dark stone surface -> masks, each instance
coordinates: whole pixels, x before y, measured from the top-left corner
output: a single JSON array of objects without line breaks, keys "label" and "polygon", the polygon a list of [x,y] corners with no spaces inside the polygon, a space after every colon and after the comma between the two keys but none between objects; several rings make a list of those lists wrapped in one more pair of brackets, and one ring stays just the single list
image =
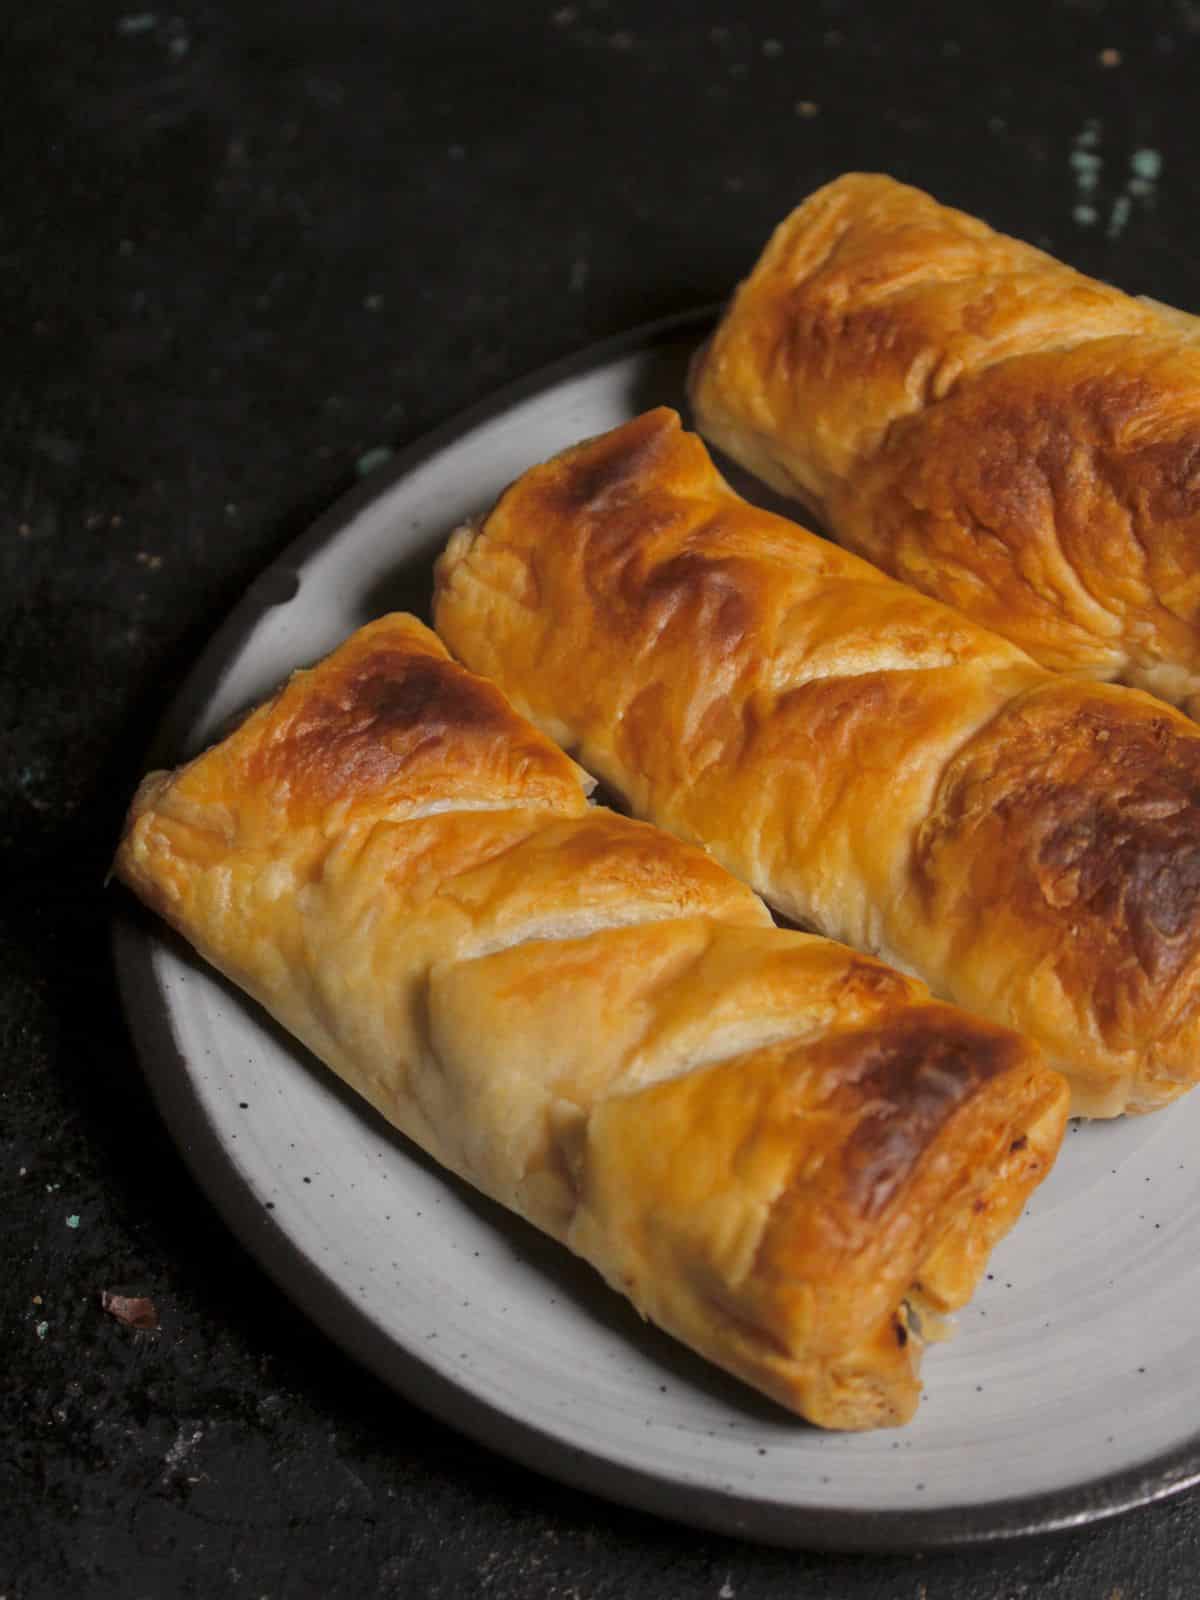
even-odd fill
[{"label": "dark stone surface", "polygon": [[[199,647],[260,569],[348,486],[365,451],[406,441],[540,363],[645,318],[720,297],[794,199],[844,168],[885,167],[1119,282],[1171,301],[1196,303],[1193,149],[1200,9],[1196,4],[891,4],[582,0],[564,4],[295,0],[7,7],[0,29],[5,111],[3,233],[4,400],[0,418],[0,704],[6,744],[0,787],[6,889],[0,907],[0,1199],[4,1245],[0,1471],[0,1596],[403,1596],[652,1600],[1053,1595],[1068,1600],[1195,1595],[1200,1504],[1196,1494],[1075,1535],[965,1554],[878,1559],[787,1554],[696,1534],[596,1501],[507,1464],[391,1396],[306,1325],[218,1225],[157,1119],[134,1059],[109,968],[106,863],[151,730]],[[1072,142],[1094,117],[1103,164],[1095,223],[1081,224]],[[127,1330],[98,1310],[103,1287],[151,1295],[163,1315],[158,1334]],[[1119,207],[1137,147],[1162,152],[1155,192]]]}]

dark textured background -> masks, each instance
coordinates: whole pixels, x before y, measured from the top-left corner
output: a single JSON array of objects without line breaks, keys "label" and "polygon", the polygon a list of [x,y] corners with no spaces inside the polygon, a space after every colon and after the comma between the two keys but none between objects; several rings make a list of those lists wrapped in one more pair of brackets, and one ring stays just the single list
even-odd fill
[{"label": "dark textured background", "polygon": [[[151,731],[199,647],[259,570],[352,482],[365,452],[409,441],[511,378],[637,321],[721,297],[786,209],[811,187],[848,167],[886,168],[1129,287],[1196,306],[1195,134],[1200,3],[893,5],[574,0],[571,4],[172,0],[164,9],[89,3],[3,8],[2,403],[0,410],[0,713],[3,717],[0,1002],[0,1312],[0,1597],[342,1596],[798,1600],[1193,1597],[1199,1588],[1200,1498],[1194,1494],[1083,1533],[973,1553],[884,1559],[785,1554],[686,1531],[555,1486],[476,1447],[384,1391],[302,1321],[223,1231],[158,1122],[135,1061],[109,968],[106,863]],[[103,1287],[151,1294],[162,1311],[161,1332],[138,1335],[100,1313]],[[1090,226],[1070,155],[1091,118],[1103,165]],[[1127,193],[1135,149],[1160,151],[1163,169],[1150,194]]]}]

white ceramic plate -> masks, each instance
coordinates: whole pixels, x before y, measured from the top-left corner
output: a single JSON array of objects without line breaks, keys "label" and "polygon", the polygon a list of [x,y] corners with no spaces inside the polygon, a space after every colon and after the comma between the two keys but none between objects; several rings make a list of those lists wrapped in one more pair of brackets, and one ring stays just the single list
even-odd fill
[{"label": "white ceramic plate", "polygon": [[[686,1521],[788,1545],[894,1549],[966,1542],[1078,1524],[1172,1492],[1200,1479],[1200,1340],[1200,1094],[1153,1118],[1072,1127],[1061,1160],[1016,1231],[995,1253],[987,1283],[960,1319],[958,1338],[926,1354],[926,1398],[907,1429],[841,1437],[803,1426],[647,1327],[580,1262],[434,1168],[243,999],[127,906],[117,928],[121,980],[145,1066],[174,1137],[228,1222],[315,1322],[402,1393],[490,1445],[567,1482]],[[431,562],[449,530],[529,465],[654,403],[680,404],[685,363],[705,325],[700,314],[643,329],[541,375],[453,425],[377,473],[260,579],[206,652],[164,728],[156,756],[172,763],[213,737],[230,718],[377,613],[405,606],[427,613]]]}]

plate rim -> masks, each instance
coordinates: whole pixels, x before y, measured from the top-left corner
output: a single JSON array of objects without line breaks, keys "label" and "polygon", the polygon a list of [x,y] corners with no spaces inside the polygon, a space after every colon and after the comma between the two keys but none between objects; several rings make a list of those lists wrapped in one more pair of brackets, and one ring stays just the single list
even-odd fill
[{"label": "plate rim", "polygon": [[[110,953],[136,1054],[156,1106],[187,1169],[225,1223],[267,1275],[322,1333],[401,1397],[490,1450],[547,1477],[621,1505],[707,1531],[786,1548],[872,1553],[968,1548],[1079,1528],[1185,1492],[1200,1482],[1200,1432],[1138,1464],[1058,1489],[980,1503],[905,1510],[781,1505],[728,1489],[687,1485],[686,1495],[670,1476],[614,1464],[601,1452],[572,1444],[455,1385],[395,1338],[351,1299],[255,1197],[203,1107],[153,965],[160,940],[155,926],[125,896],[113,912]],[[144,757],[143,772],[177,752],[241,646],[272,608],[293,596],[297,567],[350,526],[363,511],[415,470],[483,424],[553,387],[715,321],[721,306],[711,304],[662,316],[597,341],[504,386],[416,439],[340,497],[271,560],[216,629],[164,712]]]}]

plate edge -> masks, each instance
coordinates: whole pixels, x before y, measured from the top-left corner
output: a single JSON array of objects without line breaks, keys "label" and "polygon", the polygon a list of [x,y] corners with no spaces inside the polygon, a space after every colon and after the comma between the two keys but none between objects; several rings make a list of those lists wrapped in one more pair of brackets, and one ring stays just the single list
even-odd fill
[{"label": "plate edge", "polygon": [[[166,1007],[148,1000],[158,989],[152,962],[153,937],[121,909],[114,915],[111,946],[117,981],[138,1057],[158,1110],[189,1171],[221,1217],[263,1270],[323,1333],[402,1397],[485,1446],[553,1479],[638,1511],[724,1535],[788,1548],[882,1554],[971,1547],[1069,1531],[1184,1492],[1200,1482],[1200,1433],[1174,1449],[1140,1464],[1069,1488],[988,1503],[928,1510],[878,1511],[785,1506],[692,1486],[681,1510],[678,1487],[651,1474],[620,1468],[621,1489],[604,1480],[614,1465],[494,1408],[459,1388],[397,1345],[261,1210],[233,1165],[191,1085]],[[710,304],[663,317],[607,337],[514,381],[423,435],[338,499],[266,566],[209,640],[162,717],[146,755],[144,769],[169,762],[222,680],[231,657],[279,600],[271,580],[325,545],[399,480],[488,420],[542,391],[638,350],[715,321],[721,307]]]}]

